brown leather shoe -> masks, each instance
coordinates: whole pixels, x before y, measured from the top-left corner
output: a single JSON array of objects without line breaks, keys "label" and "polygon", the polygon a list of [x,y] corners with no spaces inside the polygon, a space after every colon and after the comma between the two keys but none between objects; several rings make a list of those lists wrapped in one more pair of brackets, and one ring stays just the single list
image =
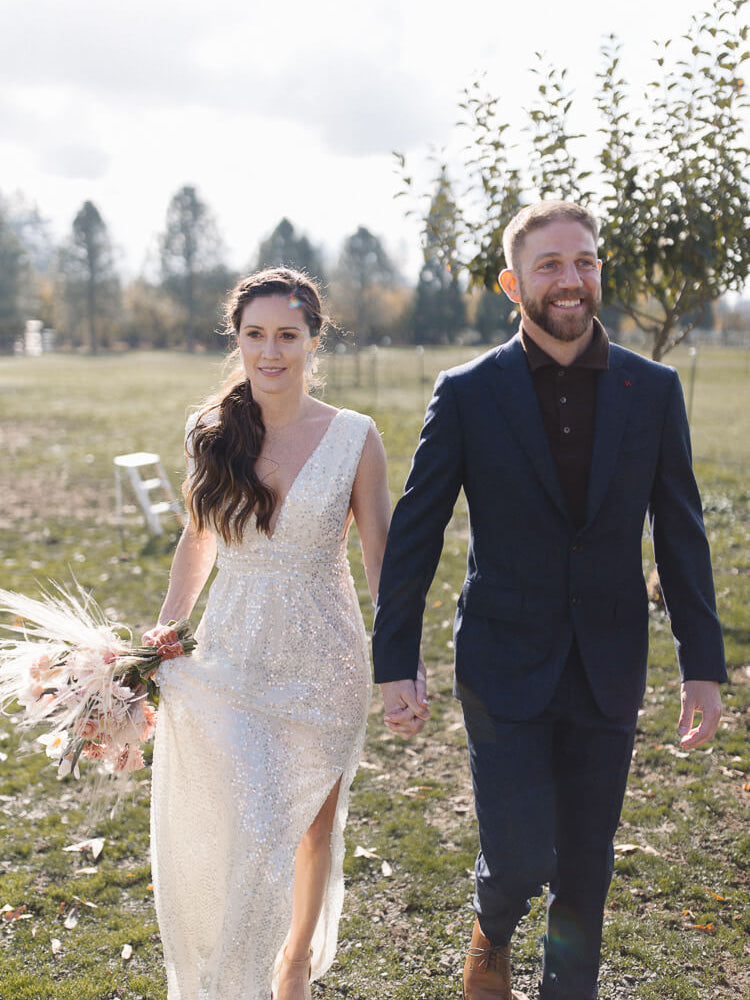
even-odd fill
[{"label": "brown leather shoe", "polygon": [[464,1000],[512,1000],[513,996],[510,983],[510,945],[495,945],[482,933],[478,920],[475,920],[470,947],[463,971],[463,992]]}]

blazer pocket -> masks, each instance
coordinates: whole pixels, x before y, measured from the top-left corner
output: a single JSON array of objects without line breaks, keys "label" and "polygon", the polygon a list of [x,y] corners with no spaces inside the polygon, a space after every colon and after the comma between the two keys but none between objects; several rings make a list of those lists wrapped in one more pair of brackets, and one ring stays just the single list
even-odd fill
[{"label": "blazer pocket", "polygon": [[492,619],[509,622],[517,622],[520,616],[523,603],[522,594],[518,591],[510,590],[497,587],[479,580],[465,582],[459,601],[459,607],[471,614]]}]

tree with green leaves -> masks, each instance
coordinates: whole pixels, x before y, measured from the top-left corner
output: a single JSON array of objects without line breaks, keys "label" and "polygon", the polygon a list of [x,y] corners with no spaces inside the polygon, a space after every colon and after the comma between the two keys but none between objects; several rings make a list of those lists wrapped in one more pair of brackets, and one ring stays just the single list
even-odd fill
[{"label": "tree with green leaves", "polygon": [[53,326],[55,321],[54,268],[57,257],[57,250],[50,232],[50,222],[43,217],[37,205],[26,198],[20,191],[8,196],[0,196],[0,209],[22,248],[24,260],[18,281],[19,289],[18,299],[19,308],[25,319],[35,318],[47,326]]},{"label": "tree with green leaves", "polygon": [[741,68],[748,59],[748,24],[739,20],[747,0],[720,0],[711,11],[693,17],[690,29],[682,39],[682,57],[670,62],[670,40],[661,45],[656,61],[659,74],[647,87],[648,107],[645,115],[629,123],[624,80],[619,76],[619,47],[612,37],[604,47],[605,64],[600,76],[599,108],[606,123],[600,161],[607,188],[602,199],[602,239],[607,261],[603,274],[603,298],[629,316],[650,338],[657,361],[707,316],[710,305],[728,290],[741,290],[750,272],[750,192],[748,184],[750,161],[742,124],[742,112],[748,107]]},{"label": "tree with green leaves", "polygon": [[185,318],[185,337],[188,350],[193,352],[196,342],[196,332],[200,327],[206,335],[215,330],[220,320],[220,302],[232,279],[223,262],[223,246],[213,214],[199,196],[194,186],[187,185],[180,188],[173,196],[168,205],[165,230],[159,240],[162,279],[165,287],[182,308]]},{"label": "tree with green leaves", "polygon": [[50,223],[42,214],[37,204],[26,198],[22,192],[17,191],[9,196],[0,198],[0,202],[5,212],[7,220],[24,249],[29,261],[35,272],[42,274],[49,272],[55,263],[56,248],[50,232]]},{"label": "tree with green leaves", "polygon": [[102,341],[112,333],[117,321],[120,293],[120,285],[114,262],[114,253],[107,226],[94,203],[86,200],[75,216],[70,237],[60,251],[58,258],[58,280],[61,284],[69,331],[74,338],[78,328],[85,328],[90,353],[97,353]]},{"label": "tree with green leaves", "polygon": [[384,298],[401,283],[397,269],[379,238],[364,226],[359,226],[355,232],[345,239],[334,274],[331,297],[335,304],[337,319],[353,327],[359,343],[373,343],[386,335],[390,320],[385,322]]},{"label": "tree with green leaves", "polygon": [[[620,49],[612,36],[605,42],[596,103],[602,117],[600,152],[586,170],[575,155],[575,142],[582,137],[569,126],[573,97],[566,88],[565,71],[540,67],[537,99],[529,111],[527,173],[509,165],[508,125],[500,118],[499,99],[483,93],[479,81],[470,86],[460,107],[471,136],[465,163],[466,189],[443,225],[440,244],[458,269],[467,271],[471,284],[492,288],[503,266],[502,230],[520,205],[543,197],[577,200],[593,208],[602,223],[604,305],[631,319],[649,338],[654,359],[660,359],[699,323],[713,301],[729,290],[741,290],[750,274],[750,193],[748,186],[750,159],[742,120],[748,106],[742,72],[749,55],[745,0],[718,0],[709,11],[693,16],[683,37],[660,44],[656,58],[657,77],[646,88],[645,107],[638,116],[631,110],[625,81],[619,73]],[[400,157],[405,191],[412,186]]]},{"label": "tree with green leaves", "polygon": [[513,334],[517,325],[517,314],[514,306],[503,292],[498,293],[489,289],[482,289],[477,306],[473,325],[481,336],[482,342],[490,344],[496,344],[508,340]]},{"label": "tree with green leaves", "polygon": [[320,252],[305,235],[298,235],[292,223],[286,218],[282,218],[271,234],[261,242],[256,261],[256,269],[274,266],[285,266],[304,271],[323,284],[325,283],[325,273]]},{"label": "tree with green leaves", "polygon": [[26,261],[24,249],[12,228],[0,205],[0,350],[5,351],[11,350],[15,341],[23,334],[24,320],[21,305],[23,277],[26,269]]},{"label": "tree with green leaves", "polygon": [[437,179],[424,227],[423,242],[424,263],[420,271],[416,292],[413,323],[415,341],[420,344],[438,344],[450,342],[466,325],[466,309],[462,292],[457,280],[460,269],[456,265],[456,244],[450,231],[456,208],[451,185],[446,172],[443,168]]}]

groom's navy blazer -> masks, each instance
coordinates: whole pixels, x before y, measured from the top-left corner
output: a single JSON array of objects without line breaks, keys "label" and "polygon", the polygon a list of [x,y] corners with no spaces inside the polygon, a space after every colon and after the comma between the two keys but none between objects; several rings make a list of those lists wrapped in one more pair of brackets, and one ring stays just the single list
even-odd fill
[{"label": "groom's navy blazer", "polygon": [[585,525],[577,529],[567,510],[519,334],[508,343],[438,377],[404,494],[395,509],[383,565],[373,635],[375,681],[415,678],[425,599],[440,557],[444,531],[461,487],[468,502],[470,525],[467,571],[455,619],[455,675],[457,696],[478,698],[491,713],[508,719],[527,719],[541,711],[550,699],[565,665],[574,635],[596,702],[607,716],[634,719],[645,685],[648,638],[648,603],[642,567],[643,519],[649,520],[662,591],[669,614],[683,679],[726,680],[721,632],[716,612],[709,551],[691,460],[689,430],[677,372],[615,345],[610,346],[609,369],[598,374],[594,436]]}]

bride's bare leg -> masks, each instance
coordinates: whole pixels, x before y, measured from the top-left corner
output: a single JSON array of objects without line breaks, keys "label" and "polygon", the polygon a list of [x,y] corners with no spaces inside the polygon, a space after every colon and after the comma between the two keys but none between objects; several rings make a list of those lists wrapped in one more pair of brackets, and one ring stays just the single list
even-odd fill
[{"label": "bride's bare leg", "polygon": [[307,963],[313,934],[322,908],[330,872],[330,837],[337,806],[340,784],[340,779],[333,788],[315,819],[301,841],[296,851],[293,896],[293,913],[289,937],[280,972],[278,1000],[301,1000],[309,995],[309,987],[304,991],[308,976]]}]

